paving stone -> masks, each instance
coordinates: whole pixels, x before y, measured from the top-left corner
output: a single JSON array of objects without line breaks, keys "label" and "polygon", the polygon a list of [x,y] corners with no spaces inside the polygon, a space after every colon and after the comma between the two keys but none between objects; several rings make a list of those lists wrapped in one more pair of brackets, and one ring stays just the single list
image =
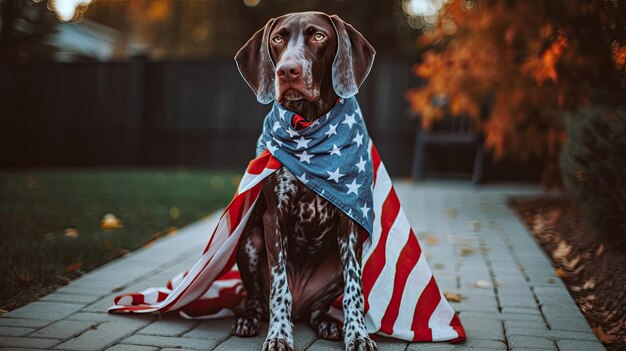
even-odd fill
[{"label": "paving stone", "polygon": [[544,330],[548,330],[547,326],[546,326],[545,322],[523,321],[505,321],[504,323],[505,329],[508,335],[512,335],[511,333],[518,329],[528,329],[538,331]]},{"label": "paving stone", "polygon": [[184,348],[194,350],[211,350],[220,343],[220,340],[208,339],[198,339],[190,338],[172,337],[149,335],[136,334],[124,339],[120,343],[147,346],[152,346],[161,348],[165,347],[174,348]]},{"label": "paving stone", "polygon": [[461,321],[465,329],[466,333],[469,337],[476,338],[498,340],[504,340],[504,332],[502,322],[497,320],[467,317],[462,313],[460,316]]},{"label": "paving stone", "polygon": [[[263,345],[265,338],[265,333],[263,333],[258,336],[254,337],[245,338],[233,336],[227,339],[218,345],[213,351],[230,351],[234,350],[241,351],[255,351],[262,350]],[[312,349],[309,348],[307,351]],[[301,350],[295,350],[298,351],[303,351]]]},{"label": "paving stone", "polygon": [[[106,351],[154,351],[159,350],[159,348],[146,346],[134,345],[118,344],[113,346],[106,349]],[[178,351],[182,351],[181,349],[177,349]]]},{"label": "paving stone", "polygon": [[561,315],[549,313],[544,313],[547,321],[550,326],[553,330],[574,331],[578,331],[587,332],[591,330],[591,328],[585,318],[581,315],[576,316],[566,315]]},{"label": "paving stone", "polygon": [[[228,338],[231,334],[231,330],[232,326],[235,321],[235,318],[227,318],[223,319],[209,320],[202,322],[192,329],[186,333],[181,336],[186,337],[204,339],[217,339],[224,340]],[[261,332],[260,335],[264,335]]]},{"label": "paving stone", "polygon": [[440,343],[409,343],[405,351],[454,351],[464,349],[470,349],[463,344],[454,345],[449,343],[442,342]]},{"label": "paving stone", "polygon": [[31,328],[23,327],[0,326],[0,336],[22,336],[30,333],[36,329]]},{"label": "paving stone", "polygon": [[73,337],[87,330],[97,326],[99,324],[94,322],[81,321],[61,320],[50,325],[42,329],[37,331],[29,336],[36,337],[44,337],[62,339],[68,339]]},{"label": "paving stone", "polygon": [[42,327],[53,322],[49,320],[30,319],[14,318],[8,318],[4,317],[0,317],[0,326],[26,327],[30,327],[35,328]]},{"label": "paving stone", "polygon": [[344,349],[344,343],[340,341],[334,341],[318,339],[312,344],[309,347],[306,351],[343,351]]},{"label": "paving stone", "polygon": [[55,291],[58,293],[66,294],[85,295],[95,296],[100,297],[110,293],[110,291],[106,291],[102,289],[95,289],[92,287],[86,286],[68,285]]},{"label": "paving stone", "polygon": [[153,321],[156,320],[157,316],[148,314],[133,314],[135,315],[122,314],[98,313],[92,312],[78,312],[64,319],[71,320],[85,321],[96,322],[102,322],[111,321],[113,322],[130,320],[128,321],[139,320],[145,321],[145,324],[148,324]]},{"label": "paving stone", "polygon": [[556,350],[556,347],[554,341],[545,338],[532,336],[522,336],[515,335],[508,337],[508,343],[511,348],[520,347],[520,348],[543,349],[552,350]]},{"label": "paving stone", "polygon": [[[310,327],[310,326],[305,323],[296,323],[294,327],[294,349],[299,350],[305,350],[317,339],[316,334]],[[264,329],[259,335],[266,335],[267,331]]]},{"label": "paving stone", "polygon": [[108,321],[98,325],[96,329],[89,330],[77,337],[69,340],[58,346],[57,348],[72,350],[92,350],[101,349],[113,344],[122,339],[130,335],[147,324],[149,322],[139,319],[134,320],[123,320],[112,322]]},{"label": "paving stone", "polygon": [[465,315],[466,317],[470,316],[483,319],[493,319],[505,321],[529,321],[541,323],[544,323],[543,319],[540,315],[530,314],[515,314],[511,313],[507,314],[501,313],[477,312],[461,312],[461,316]]},{"label": "paving stone", "polygon": [[560,350],[575,351],[604,351],[607,349],[599,342],[586,342],[567,340],[561,340],[557,342],[557,344]]},{"label": "paving stone", "polygon": [[377,345],[378,351],[405,351],[408,345],[408,342],[396,339],[390,338],[380,338],[375,341]]},{"label": "paving stone", "polygon": [[538,307],[535,305],[536,306],[531,306],[527,308],[521,307],[506,307],[506,306],[502,308],[502,313],[505,314],[529,314],[534,315],[541,316],[541,312],[540,312]]},{"label": "paving stone", "polygon": [[61,342],[61,340],[54,339],[34,338],[12,337],[2,337],[0,340],[0,347],[15,347],[19,348],[42,349],[48,349],[53,347]]},{"label": "paving stone", "polygon": [[556,330],[548,330],[546,329],[542,330],[521,328],[517,328],[512,330],[507,330],[506,334],[509,336],[513,335],[532,336],[543,337],[549,339],[555,340],[568,339],[574,340],[593,341],[598,341],[596,336],[591,331],[587,332],[566,331]]},{"label": "paving stone", "polygon": [[195,326],[201,322],[193,320],[186,320],[181,317],[174,315],[166,315],[168,316],[163,316],[144,328],[138,331],[139,334],[143,334],[167,336],[178,336],[187,332]]},{"label": "paving stone", "polygon": [[47,295],[40,299],[40,301],[48,301],[68,303],[80,304],[82,305],[90,303],[98,299],[99,297],[95,295],[87,295],[71,294],[55,293]]},{"label": "paving stone", "polygon": [[57,320],[61,319],[79,310],[83,306],[81,305],[53,302],[49,302],[37,301],[5,314],[5,316],[10,317],[30,319]]}]

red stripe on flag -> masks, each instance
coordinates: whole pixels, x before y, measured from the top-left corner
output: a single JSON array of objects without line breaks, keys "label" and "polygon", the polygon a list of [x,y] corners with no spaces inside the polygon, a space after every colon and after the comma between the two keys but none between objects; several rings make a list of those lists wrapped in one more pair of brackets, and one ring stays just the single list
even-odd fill
[{"label": "red stripe on flag", "polygon": [[434,277],[431,277],[429,282],[423,291],[422,291],[414,312],[413,322],[411,328],[414,332],[414,341],[432,341],[432,332],[428,325],[432,314],[440,302],[441,296]]},{"label": "red stripe on flag", "polygon": [[[180,298],[186,294],[188,290],[195,282],[198,278],[197,274],[182,292],[175,297],[173,301],[172,301],[161,309],[161,311],[166,312],[180,300]],[[237,198],[241,198],[245,195],[250,195],[253,197],[253,201],[256,201],[261,191],[262,187],[262,183],[258,183],[245,193],[237,196],[233,201],[234,202]],[[211,239],[202,254],[206,253],[211,245],[213,237],[217,234],[217,231],[220,227],[218,222],[218,224]],[[227,267],[230,269],[234,263],[234,259],[236,253],[235,249],[229,261],[230,266]],[[204,271],[211,260],[209,260],[203,266],[200,271]],[[232,202],[231,202],[225,211],[229,213]],[[207,291],[211,284],[207,282],[207,289],[204,290]],[[236,228],[236,224],[231,226],[231,228]],[[232,258],[233,260],[231,264],[230,261]],[[226,273],[223,270],[222,274]],[[231,231],[228,235],[232,234]],[[218,276],[215,278],[219,278],[219,274]]]},{"label": "red stripe on flag", "polygon": [[376,148],[372,145],[371,152],[372,161],[374,176],[373,182],[375,187],[378,171],[379,168],[381,163],[381,159]]},{"label": "red stripe on flag", "polygon": [[274,158],[273,157],[269,152],[267,149],[262,152],[263,153],[256,158],[249,162],[246,172],[252,174],[257,175],[261,173],[266,167],[270,158]]},{"label": "red stripe on flag", "polygon": [[393,332],[393,327],[399,314],[400,305],[405,289],[408,277],[417,263],[421,254],[421,249],[412,230],[410,230],[408,239],[399,256],[396,266],[394,281],[394,287],[391,299],[381,322],[381,331],[391,335]]},{"label": "red stripe on flag", "polygon": [[369,310],[368,298],[372,288],[382,271],[385,265],[386,261],[385,253],[387,240],[389,232],[397,216],[400,209],[400,204],[394,189],[392,188],[383,204],[381,218],[381,226],[382,228],[379,241],[373,251],[365,265],[362,276],[362,282],[364,293],[364,297],[366,304],[365,311]]},{"label": "red stripe on flag", "polygon": [[453,329],[457,332],[458,336],[458,337],[452,340],[449,341],[452,343],[456,343],[464,341],[466,337],[465,331],[457,314],[455,313],[450,324]]}]

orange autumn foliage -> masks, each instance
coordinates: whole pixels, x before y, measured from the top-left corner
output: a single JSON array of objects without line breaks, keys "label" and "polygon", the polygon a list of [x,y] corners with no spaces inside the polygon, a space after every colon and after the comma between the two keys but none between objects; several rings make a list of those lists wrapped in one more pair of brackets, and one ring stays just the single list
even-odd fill
[{"label": "orange autumn foliage", "polygon": [[[488,0],[480,1],[471,9],[465,8],[466,1],[452,0],[442,9],[437,25],[418,40],[418,44],[424,51],[422,61],[414,66],[413,73],[425,80],[425,85],[408,90],[406,96],[413,112],[420,117],[425,128],[447,113],[472,117],[478,129],[484,136],[485,146],[493,150],[496,157],[507,155],[523,159],[538,155],[555,161],[566,136],[563,125],[564,112],[589,103],[589,88],[603,87],[625,78],[626,43],[607,45],[602,19],[607,10],[601,1],[575,0],[554,0],[520,1]],[[488,115],[480,115],[487,100],[491,101]],[[447,100],[448,104],[432,104],[443,99]],[[449,32],[450,23],[454,24],[456,31]]]}]

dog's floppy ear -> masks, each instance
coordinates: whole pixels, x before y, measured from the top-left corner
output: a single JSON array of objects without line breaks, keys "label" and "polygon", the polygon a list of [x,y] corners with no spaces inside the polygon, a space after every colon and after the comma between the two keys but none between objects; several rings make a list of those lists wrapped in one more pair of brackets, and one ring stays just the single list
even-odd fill
[{"label": "dog's floppy ear", "polygon": [[364,36],[355,29],[349,24],[345,22],[336,15],[331,15],[330,19],[335,29],[337,36],[337,52],[332,67],[332,75],[333,87],[337,95],[344,98],[350,97],[356,94],[359,88],[366,78],[372,66],[375,55],[375,50],[364,37]]},{"label": "dog's floppy ear", "polygon": [[256,95],[258,102],[265,104],[272,102],[275,98],[274,76],[275,66],[269,51],[269,36],[276,19],[272,18],[267,23],[265,27],[256,32],[240,50],[236,53],[235,60],[240,73]]}]

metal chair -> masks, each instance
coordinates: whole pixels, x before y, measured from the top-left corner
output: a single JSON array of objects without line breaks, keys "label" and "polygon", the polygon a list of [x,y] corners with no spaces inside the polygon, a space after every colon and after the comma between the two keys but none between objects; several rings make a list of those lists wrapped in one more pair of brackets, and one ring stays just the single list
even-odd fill
[{"label": "metal chair", "polygon": [[425,173],[424,166],[425,147],[428,145],[467,145],[475,148],[475,156],[472,174],[472,183],[477,184],[481,181],[483,164],[483,155],[482,138],[475,132],[473,120],[468,117],[454,117],[447,114],[445,117],[435,122],[430,129],[426,130],[421,127],[420,120],[416,129],[416,136],[413,161],[412,170],[412,177],[414,180],[423,179]]}]

